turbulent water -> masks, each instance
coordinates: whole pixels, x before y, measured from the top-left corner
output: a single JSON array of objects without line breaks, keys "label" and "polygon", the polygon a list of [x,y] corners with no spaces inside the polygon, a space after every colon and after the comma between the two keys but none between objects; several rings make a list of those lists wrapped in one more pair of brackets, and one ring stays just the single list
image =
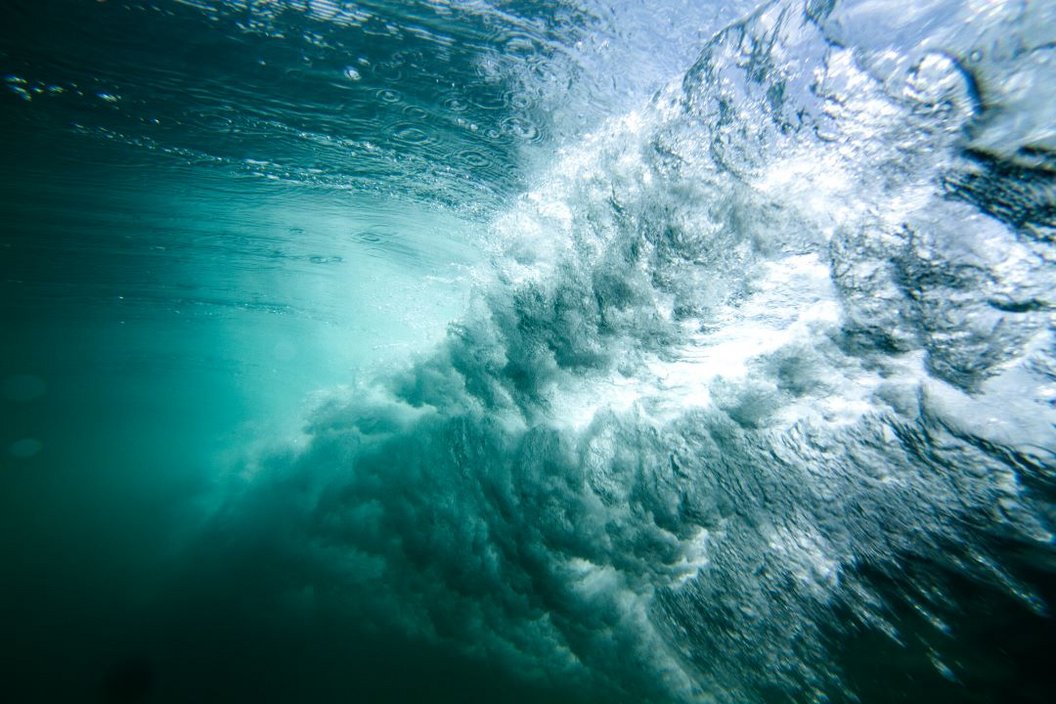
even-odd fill
[{"label": "turbulent water", "polygon": [[1053,690],[1056,482],[1056,3],[1046,0],[692,2],[213,0],[6,2],[0,48],[2,146],[0,520],[0,686],[7,701],[205,702],[1044,702]]}]

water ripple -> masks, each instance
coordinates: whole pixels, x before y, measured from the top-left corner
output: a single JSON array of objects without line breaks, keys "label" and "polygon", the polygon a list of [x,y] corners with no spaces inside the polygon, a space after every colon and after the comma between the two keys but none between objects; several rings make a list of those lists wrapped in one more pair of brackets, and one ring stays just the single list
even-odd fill
[{"label": "water ripple", "polygon": [[393,129],[393,137],[398,141],[405,144],[419,146],[431,144],[435,142],[436,138],[419,128],[409,124],[404,123],[395,125]]}]

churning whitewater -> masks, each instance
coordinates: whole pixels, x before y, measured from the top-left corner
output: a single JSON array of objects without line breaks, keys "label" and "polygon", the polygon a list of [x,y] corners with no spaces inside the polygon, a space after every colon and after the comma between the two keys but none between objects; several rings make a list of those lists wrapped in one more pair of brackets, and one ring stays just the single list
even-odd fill
[{"label": "churning whitewater", "polygon": [[297,609],[325,608],[500,666],[528,682],[573,682],[609,701],[853,701],[857,695],[838,664],[844,642],[868,631],[957,681],[956,584],[975,583],[1005,593],[1040,614],[1049,608],[1017,572],[1017,563],[1051,560],[1056,386],[1053,151],[1056,147],[1052,85],[1056,8],[1049,2],[830,3],[773,2],[715,36],[686,75],[639,109],[608,120],[585,138],[562,149],[550,168],[490,227],[491,267],[481,267],[470,310],[451,325],[444,343],[406,369],[330,393],[311,415],[302,447],[260,457],[215,519],[226,550],[240,550],[237,527],[254,536],[268,524],[264,562],[290,570],[282,584]]}]

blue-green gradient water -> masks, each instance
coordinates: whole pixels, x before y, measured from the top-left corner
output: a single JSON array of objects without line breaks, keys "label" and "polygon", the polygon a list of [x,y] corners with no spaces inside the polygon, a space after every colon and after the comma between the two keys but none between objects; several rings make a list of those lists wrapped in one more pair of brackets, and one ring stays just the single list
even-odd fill
[{"label": "blue-green gradient water", "polygon": [[0,27],[0,700],[12,702],[1049,702],[1054,687],[1056,392],[1056,4],[1050,0],[541,1],[524,0],[7,0]]}]

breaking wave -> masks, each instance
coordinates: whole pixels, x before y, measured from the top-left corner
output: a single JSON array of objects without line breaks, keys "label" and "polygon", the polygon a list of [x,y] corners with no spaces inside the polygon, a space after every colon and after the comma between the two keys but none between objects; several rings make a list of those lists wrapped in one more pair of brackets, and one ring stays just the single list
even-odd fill
[{"label": "breaking wave", "polygon": [[[987,599],[1017,602],[1027,615],[1047,613],[1043,589],[1051,565],[1056,411],[1054,105],[1051,83],[1056,7],[1049,3],[807,1],[770,3],[715,36],[681,80],[561,150],[522,197],[493,220],[471,305],[438,347],[402,370],[328,392],[308,419],[300,444],[248,462],[193,552],[199,564],[252,553],[245,598],[296,614],[325,613],[377,632],[395,632],[507,670],[525,683],[558,684],[606,701],[885,701],[877,691],[910,691],[907,682],[870,680],[924,666],[941,680],[977,682]],[[966,696],[993,697],[983,684]]]}]

